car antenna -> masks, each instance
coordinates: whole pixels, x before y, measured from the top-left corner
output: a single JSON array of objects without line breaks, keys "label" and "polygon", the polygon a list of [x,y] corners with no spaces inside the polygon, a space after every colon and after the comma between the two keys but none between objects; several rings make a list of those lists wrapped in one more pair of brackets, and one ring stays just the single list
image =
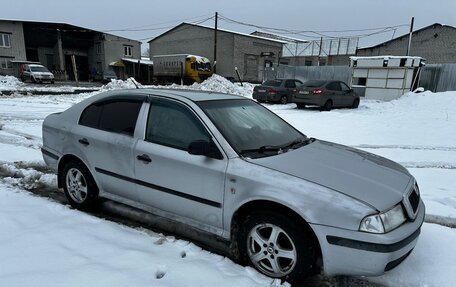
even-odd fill
[{"label": "car antenna", "polygon": [[130,79],[136,87],[136,89],[140,89],[136,80],[132,77]]}]

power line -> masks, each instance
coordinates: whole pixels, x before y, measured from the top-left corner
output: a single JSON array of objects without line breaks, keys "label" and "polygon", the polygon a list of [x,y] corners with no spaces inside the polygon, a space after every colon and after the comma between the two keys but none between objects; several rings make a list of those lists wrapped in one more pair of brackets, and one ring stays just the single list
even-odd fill
[{"label": "power line", "polygon": [[[189,23],[189,24],[196,25],[201,24],[210,20],[214,19],[214,16],[210,16],[212,17],[209,17],[200,21],[196,22]],[[148,38],[139,39],[139,41],[149,40],[150,39],[155,38],[153,37],[146,37]],[[190,28],[192,27],[190,26],[182,29],[178,30],[180,32]],[[165,28],[157,28],[157,30],[160,29],[167,29]],[[177,26],[171,26],[172,29],[173,28]],[[166,28],[170,28],[170,27],[168,27]]]},{"label": "power line", "polygon": [[[359,38],[371,36],[376,34],[380,34],[388,32],[394,31],[401,27],[408,27],[408,24],[402,24],[391,26],[380,27],[374,28],[354,29],[336,30],[324,30],[320,31],[310,30],[295,30],[279,28],[268,27],[244,22],[236,20],[221,15],[218,16],[226,22],[232,23],[245,26],[252,27],[266,31],[272,33],[278,33],[288,35],[298,35],[303,36],[309,38],[313,38],[317,39],[321,37],[330,38],[334,39],[339,38],[357,37]],[[355,34],[340,36],[329,35],[324,33],[336,33],[359,32],[363,32],[366,31],[375,31],[371,33]],[[316,35],[309,35],[309,33],[314,34]]]},{"label": "power line", "polygon": [[206,17],[213,14],[204,14],[206,15],[202,15],[189,18],[178,19],[170,21],[163,22],[152,24],[127,28],[116,29],[104,30],[101,32],[105,32],[134,31],[146,31],[153,30],[166,29],[175,26],[157,27],[156,26],[170,23],[174,23],[184,21],[195,19],[199,19],[203,17]]}]

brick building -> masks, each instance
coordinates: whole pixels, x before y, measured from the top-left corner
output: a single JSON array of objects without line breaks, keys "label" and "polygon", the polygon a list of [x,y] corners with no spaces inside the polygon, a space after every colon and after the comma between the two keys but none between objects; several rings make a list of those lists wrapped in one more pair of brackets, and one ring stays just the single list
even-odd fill
[{"label": "brick building", "polygon": [[[427,64],[456,63],[456,28],[454,27],[436,23],[417,30],[413,32],[410,51],[410,56],[417,56],[425,58]],[[391,40],[368,48],[357,49],[357,56],[379,56],[384,55],[401,56],[405,56],[407,50],[409,35],[407,34]]]},{"label": "brick building", "polygon": [[[243,81],[260,82],[263,80],[264,68],[273,64],[278,63],[284,41],[219,29],[217,35],[217,59],[216,70],[217,74],[227,77],[238,79],[235,73],[235,68],[237,68]],[[149,46],[150,58],[157,55],[176,54],[193,54],[206,57],[213,63],[214,55],[214,28],[200,25],[183,23],[175,27],[149,41]]]},{"label": "brick building", "polygon": [[71,56],[75,56],[79,79],[86,80],[95,76],[102,79],[108,74],[113,75],[114,73],[110,64],[122,58],[140,59],[141,53],[140,48],[141,42],[106,33],[69,24],[63,23],[42,22],[15,20],[0,20],[0,75],[10,75],[19,76],[21,63],[40,63],[64,78],[73,77]]}]

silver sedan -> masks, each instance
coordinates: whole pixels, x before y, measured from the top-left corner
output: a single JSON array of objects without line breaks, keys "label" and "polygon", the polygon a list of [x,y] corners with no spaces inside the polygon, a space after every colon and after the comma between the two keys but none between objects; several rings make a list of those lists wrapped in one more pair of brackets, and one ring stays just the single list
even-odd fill
[{"label": "silver sedan", "polygon": [[43,156],[46,163],[58,172],[58,181],[71,205],[84,210],[96,207],[99,198],[111,199],[143,210],[184,227],[218,239],[230,246],[229,255],[269,276],[297,282],[314,272],[322,271],[328,275],[380,275],[401,263],[411,252],[417,242],[425,212],[416,181],[405,168],[387,159],[356,149],[308,137],[256,102],[242,97],[217,93],[186,91],[138,89],[102,93],[77,104],[62,113],[48,115],[43,124]]}]

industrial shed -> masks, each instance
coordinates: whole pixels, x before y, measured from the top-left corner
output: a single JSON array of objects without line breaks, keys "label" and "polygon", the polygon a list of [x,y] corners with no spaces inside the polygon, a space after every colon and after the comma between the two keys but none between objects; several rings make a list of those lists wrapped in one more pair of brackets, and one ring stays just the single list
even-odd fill
[{"label": "industrial shed", "polygon": [[[410,52],[409,56],[418,56],[426,59],[426,64],[437,64],[456,63],[456,27],[436,23],[417,30],[412,33],[412,38]],[[374,46],[357,50],[357,56],[379,56],[383,55],[402,56],[406,56],[409,34],[407,34]]]},{"label": "industrial shed", "polygon": [[[217,29],[217,57],[216,70],[217,74],[229,78],[237,79],[235,68],[239,71],[242,80],[252,82],[262,82],[264,73],[264,68],[273,64],[277,64],[281,55],[282,45],[286,43],[285,41],[270,39],[221,29]],[[214,28],[205,26],[187,23],[183,23],[175,27],[149,41],[149,46],[150,58],[157,55],[176,54],[193,54],[205,57],[209,59],[213,62],[214,56]]]},{"label": "industrial shed", "polygon": [[42,22],[15,20],[0,20],[0,74],[19,76],[21,65],[33,62],[42,64],[54,73],[58,80],[73,79],[73,69],[71,57],[75,57],[79,80],[101,79],[115,74],[109,64],[122,58],[139,58],[141,42],[98,31],[65,23]]}]

